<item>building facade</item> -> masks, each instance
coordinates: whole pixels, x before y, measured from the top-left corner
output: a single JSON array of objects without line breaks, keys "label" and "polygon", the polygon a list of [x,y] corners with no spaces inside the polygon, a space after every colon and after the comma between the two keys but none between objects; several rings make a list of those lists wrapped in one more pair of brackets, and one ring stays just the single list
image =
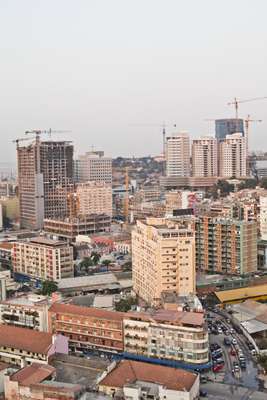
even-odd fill
[{"label": "building facade", "polygon": [[112,183],[112,158],[104,156],[104,152],[100,151],[91,151],[79,157],[75,164],[76,168],[76,178],[78,182],[86,182],[90,181],[99,182],[104,182],[109,185],[113,184]]},{"label": "building facade", "polygon": [[184,133],[179,133],[181,134],[174,135],[166,138],[166,173],[167,177],[190,177],[190,139],[188,134]]},{"label": "building facade", "polygon": [[149,218],[144,222],[138,221],[132,233],[132,258],[133,280],[133,288],[134,292],[149,304],[154,305],[159,304],[162,292],[167,291],[174,292],[180,295],[186,296],[195,292],[195,238],[193,230],[189,223],[181,223],[161,218]]},{"label": "building facade", "polygon": [[262,240],[267,240],[267,196],[260,196],[260,235]]},{"label": "building facade", "polygon": [[192,175],[196,177],[200,177],[200,176],[204,177],[217,176],[218,174],[218,147],[217,140],[212,137],[204,137],[202,138],[193,140],[192,147]]},{"label": "building facade", "polygon": [[104,214],[112,217],[112,187],[104,182],[95,182],[91,181],[91,182],[82,183],[78,184],[76,190],[78,201],[78,210],[79,214],[83,215],[98,214]]},{"label": "building facade", "polygon": [[68,354],[68,340],[66,337],[59,335],[53,335],[49,333],[36,331],[35,330],[11,326],[5,325],[0,325],[0,361],[24,367],[35,362],[42,364],[48,364],[49,358],[56,353]]},{"label": "building facade", "polygon": [[245,275],[253,273],[257,270],[257,223],[253,221],[248,222],[229,219],[204,216],[197,219],[195,223],[196,247],[196,265],[197,269],[209,272],[238,275]]},{"label": "building facade", "polygon": [[22,228],[31,229],[42,229],[44,218],[62,217],[67,215],[67,194],[72,190],[73,180],[73,147],[69,142],[59,141],[41,142],[38,136],[36,141],[27,146],[17,146],[18,174],[18,186],[20,214],[20,224]]},{"label": "building facade", "polygon": [[247,161],[246,140],[244,136],[240,133],[236,133],[231,135],[227,135],[225,139],[219,143],[219,173],[220,177],[227,178],[237,178],[246,177],[247,173]]},{"label": "building facade", "polygon": [[123,360],[118,363],[113,362],[109,367],[102,375],[99,379],[98,385],[99,391],[113,398],[119,397],[129,400],[141,400],[145,398],[152,400],[195,400],[199,398],[199,375],[195,373],[179,369],[159,365],[155,365],[144,362],[140,362],[128,360]]},{"label": "building facade", "polygon": [[70,241],[74,241],[78,235],[88,235],[101,232],[109,232],[111,224],[111,217],[105,214],[92,214],[90,215],[85,215],[71,218],[57,219],[46,219],[44,222],[44,230],[46,233],[54,235],[62,239]]},{"label": "building facade", "polygon": [[48,313],[49,319],[49,329],[51,333],[61,334],[69,338],[69,342],[70,348],[74,351],[83,351],[96,350],[115,353],[123,351],[123,313],[67,304],[54,303],[50,308]]},{"label": "building facade", "polygon": [[48,302],[46,297],[32,294],[28,296],[22,296],[9,299],[0,303],[0,318],[1,324],[23,327],[44,332],[48,332]]},{"label": "building facade", "polygon": [[12,259],[13,271],[16,273],[28,276],[34,279],[41,280],[49,280],[53,281],[64,278],[73,277],[74,272],[73,257],[73,248],[64,242],[51,240],[41,237],[32,239],[28,241],[15,242],[12,251]]},{"label": "building facade", "polygon": [[242,133],[244,136],[244,123],[243,119],[229,118],[231,119],[219,119],[215,120],[215,136],[217,140],[221,141],[225,139],[227,135],[231,135],[238,132]]},{"label": "building facade", "polygon": [[124,320],[124,334],[125,352],[137,354],[148,357],[163,359],[182,361],[187,363],[202,364],[207,363],[209,359],[209,345],[208,334],[204,318],[203,313],[163,310],[159,310],[149,313],[126,313]]}]

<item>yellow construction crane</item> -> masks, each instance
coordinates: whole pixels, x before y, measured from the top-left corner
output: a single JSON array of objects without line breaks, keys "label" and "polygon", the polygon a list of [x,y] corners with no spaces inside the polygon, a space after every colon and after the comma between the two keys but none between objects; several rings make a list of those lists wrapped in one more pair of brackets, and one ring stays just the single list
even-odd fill
[{"label": "yellow construction crane", "polygon": [[238,119],[239,104],[248,102],[260,100],[267,99],[267,96],[263,97],[260,97],[247,99],[243,100],[239,100],[235,97],[233,101],[227,103],[227,105],[234,105],[236,116],[235,118]]}]

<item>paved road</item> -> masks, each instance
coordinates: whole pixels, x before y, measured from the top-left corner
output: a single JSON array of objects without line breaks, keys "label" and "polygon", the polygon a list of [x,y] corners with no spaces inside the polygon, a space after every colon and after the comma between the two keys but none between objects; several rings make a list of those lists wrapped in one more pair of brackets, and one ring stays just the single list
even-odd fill
[{"label": "paved road", "polygon": [[209,400],[230,400],[228,399],[235,400],[267,400],[267,393],[260,392],[252,389],[219,383],[208,383],[201,385],[201,388],[207,391]]},{"label": "paved road", "polygon": [[[257,390],[259,386],[257,378],[257,366],[255,363],[247,346],[245,338],[240,334],[235,333],[232,335],[228,336],[231,340],[234,336],[238,343],[238,344],[246,358],[247,362],[247,366],[246,370],[240,370],[240,373],[234,376],[232,375],[233,363],[234,361],[238,361],[238,356],[230,356],[230,351],[231,347],[224,345],[224,334],[216,335],[210,335],[210,343],[218,343],[222,348],[224,355],[225,363],[224,374],[223,378],[221,374],[216,377],[216,380],[222,381],[227,384],[239,386],[243,386],[247,388]],[[226,323],[225,319],[220,316],[214,313],[213,316],[216,320],[221,320],[221,323],[225,325],[229,330],[232,326]]]}]

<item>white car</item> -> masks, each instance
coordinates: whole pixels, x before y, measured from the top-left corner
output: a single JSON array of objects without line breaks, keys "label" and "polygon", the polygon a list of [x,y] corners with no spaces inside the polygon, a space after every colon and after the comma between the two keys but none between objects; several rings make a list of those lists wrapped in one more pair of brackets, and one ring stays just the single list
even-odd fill
[{"label": "white car", "polygon": [[232,344],[235,345],[237,344],[237,341],[234,337],[232,340]]}]

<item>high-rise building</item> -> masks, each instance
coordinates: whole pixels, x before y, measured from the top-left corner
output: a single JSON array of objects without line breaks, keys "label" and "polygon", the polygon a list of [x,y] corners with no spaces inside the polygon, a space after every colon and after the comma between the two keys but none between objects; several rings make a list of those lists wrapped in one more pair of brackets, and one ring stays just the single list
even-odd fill
[{"label": "high-rise building", "polygon": [[197,269],[209,272],[238,275],[244,275],[252,273],[257,270],[257,224],[254,220],[249,222],[217,217],[204,216],[198,218],[195,223],[196,247],[196,265]]},{"label": "high-rise building", "polygon": [[61,141],[47,141],[41,142],[39,138],[28,146],[17,146],[18,170],[18,184],[20,212],[20,224],[22,228],[33,229],[42,229],[44,218],[54,218],[66,216],[68,208],[67,203],[67,195],[73,188],[73,146],[69,142]]},{"label": "high-rise building", "polygon": [[219,143],[219,173],[220,177],[227,178],[236,178],[245,177],[247,174],[247,169],[246,164],[247,160],[246,145],[246,140],[244,136],[240,133],[236,133],[231,135],[227,135],[225,139]]},{"label": "high-rise building", "polygon": [[145,222],[138,221],[136,226],[132,233],[132,249],[133,291],[150,305],[156,305],[160,303],[161,296],[162,292],[173,292],[179,295],[185,296],[195,292],[195,238],[193,229],[189,222],[183,222],[173,221],[162,218],[147,218]]},{"label": "high-rise building", "polygon": [[243,119],[240,119],[232,118],[230,119],[219,119],[215,120],[215,136],[218,141],[221,141],[225,139],[227,135],[231,135],[238,132],[243,134],[244,136],[244,123]]},{"label": "high-rise building", "polygon": [[166,159],[167,163],[166,168],[166,173],[167,177],[186,177],[190,176],[190,139],[188,133],[180,133],[166,138]]},{"label": "high-rise building", "polygon": [[192,172],[193,176],[198,177],[209,177],[218,175],[218,159],[217,150],[218,146],[216,138],[211,137],[204,137],[202,138],[193,140],[192,149]]},{"label": "high-rise building", "polygon": [[91,181],[91,182],[82,183],[78,184],[76,190],[78,202],[78,213],[82,215],[99,214],[105,214],[112,217],[112,187],[104,182],[95,182]]},{"label": "high-rise building", "polygon": [[15,242],[12,251],[12,264],[14,273],[25,275],[38,280],[46,280],[55,281],[64,278],[73,277],[74,272],[73,259],[73,248],[65,242],[56,241],[40,237],[41,238],[36,238],[26,241]]},{"label": "high-rise building", "polygon": [[260,196],[260,231],[261,239],[263,240],[267,240],[267,196]]},{"label": "high-rise building", "polygon": [[89,182],[87,181],[104,182],[110,185],[112,184],[112,158],[104,156],[104,152],[100,151],[92,151],[80,156],[75,162],[75,176],[77,182]]}]

